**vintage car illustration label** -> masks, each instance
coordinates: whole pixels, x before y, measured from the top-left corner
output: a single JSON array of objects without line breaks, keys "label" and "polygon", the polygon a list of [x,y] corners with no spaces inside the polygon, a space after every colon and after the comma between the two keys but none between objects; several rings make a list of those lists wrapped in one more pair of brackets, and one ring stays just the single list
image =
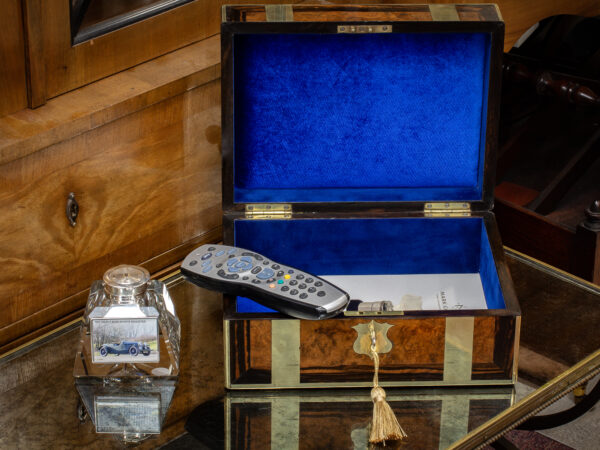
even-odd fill
[{"label": "vintage car illustration label", "polygon": [[97,317],[91,319],[91,346],[92,362],[96,364],[135,363],[146,363],[159,362],[159,353],[160,347],[157,317],[131,318],[115,318]]}]

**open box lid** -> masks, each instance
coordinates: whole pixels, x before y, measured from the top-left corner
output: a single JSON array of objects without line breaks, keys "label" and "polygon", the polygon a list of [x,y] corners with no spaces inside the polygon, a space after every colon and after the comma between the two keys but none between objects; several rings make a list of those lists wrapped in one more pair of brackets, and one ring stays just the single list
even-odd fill
[{"label": "open box lid", "polygon": [[[481,15],[475,21],[404,21],[398,9],[410,9],[407,5],[384,6],[385,11],[394,11],[393,19],[357,23],[357,13],[350,20],[327,21],[327,14],[321,15],[320,22],[282,21],[302,16],[303,6],[277,5],[288,10],[273,22],[265,22],[268,12],[252,23],[250,14],[229,14],[244,8],[248,11],[261,7],[225,7],[222,27],[223,181],[223,211],[240,210],[249,204],[281,203],[290,205],[294,211],[353,210],[371,208],[423,210],[433,204],[465,205],[472,210],[491,210],[493,198],[493,174],[496,153],[503,31],[502,19]],[[331,11],[342,12],[352,7],[331,6]]]}]

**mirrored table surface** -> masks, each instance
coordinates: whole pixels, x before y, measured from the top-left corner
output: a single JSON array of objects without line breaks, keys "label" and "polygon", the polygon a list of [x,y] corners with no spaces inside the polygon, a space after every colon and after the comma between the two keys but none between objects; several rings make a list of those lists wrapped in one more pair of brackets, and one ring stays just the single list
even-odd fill
[{"label": "mirrored table surface", "polygon": [[[369,390],[239,391],[225,392],[224,385],[222,301],[220,294],[207,291],[187,282],[176,272],[166,281],[181,322],[181,370],[175,390],[159,434],[151,434],[135,444],[136,448],[166,447],[171,450],[189,448],[257,448],[367,448],[367,428],[373,411]],[[110,433],[115,416],[110,416],[103,433],[98,433],[80,396],[73,375],[74,358],[80,337],[80,323],[76,320],[2,357],[0,363],[0,448],[122,448],[127,445],[118,434]],[[481,424],[505,411],[519,395],[519,383],[516,391],[511,387],[387,389],[388,400],[409,437],[400,445],[404,448],[438,449],[447,447]],[[144,399],[127,397],[129,411],[145,408],[159,409],[156,390],[148,389],[149,395]],[[109,393],[101,398],[103,408],[123,404],[123,398]],[[145,426],[154,426],[152,413],[140,416]]]}]

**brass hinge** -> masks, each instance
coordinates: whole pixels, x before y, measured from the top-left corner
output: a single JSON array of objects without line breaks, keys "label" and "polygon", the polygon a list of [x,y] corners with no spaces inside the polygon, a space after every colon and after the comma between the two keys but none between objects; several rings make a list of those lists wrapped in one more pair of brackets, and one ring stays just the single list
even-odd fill
[{"label": "brass hinge", "polygon": [[431,202],[429,203],[425,203],[424,208],[425,217],[452,217],[471,216],[471,206],[469,202]]},{"label": "brass hinge", "polygon": [[248,204],[245,208],[245,218],[250,219],[289,219],[292,215],[292,208],[291,204]]}]

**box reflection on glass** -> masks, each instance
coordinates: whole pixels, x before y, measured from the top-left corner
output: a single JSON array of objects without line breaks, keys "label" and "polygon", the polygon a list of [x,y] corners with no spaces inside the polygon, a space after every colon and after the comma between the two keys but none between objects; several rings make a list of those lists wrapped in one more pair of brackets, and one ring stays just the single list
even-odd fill
[{"label": "box reflection on glass", "polygon": [[131,382],[107,383],[103,379],[87,377],[89,378],[77,378],[75,382],[76,388],[81,398],[81,402],[98,433],[107,433],[112,434],[120,440],[129,443],[139,442],[155,434],[159,434],[173,397],[177,382],[175,378],[155,377],[143,383],[135,381]]},{"label": "box reflection on glass", "polygon": [[74,376],[79,377],[173,377],[179,374],[179,363],[180,323],[165,284],[156,280],[151,280],[148,272],[142,267],[125,265],[121,265],[110,269],[104,274],[102,281],[96,281],[92,284],[83,320],[80,347],[75,361]]},{"label": "box reflection on glass", "polygon": [[99,396],[95,398],[96,433],[127,433],[156,434],[160,433],[160,396],[149,397],[105,396]]}]

